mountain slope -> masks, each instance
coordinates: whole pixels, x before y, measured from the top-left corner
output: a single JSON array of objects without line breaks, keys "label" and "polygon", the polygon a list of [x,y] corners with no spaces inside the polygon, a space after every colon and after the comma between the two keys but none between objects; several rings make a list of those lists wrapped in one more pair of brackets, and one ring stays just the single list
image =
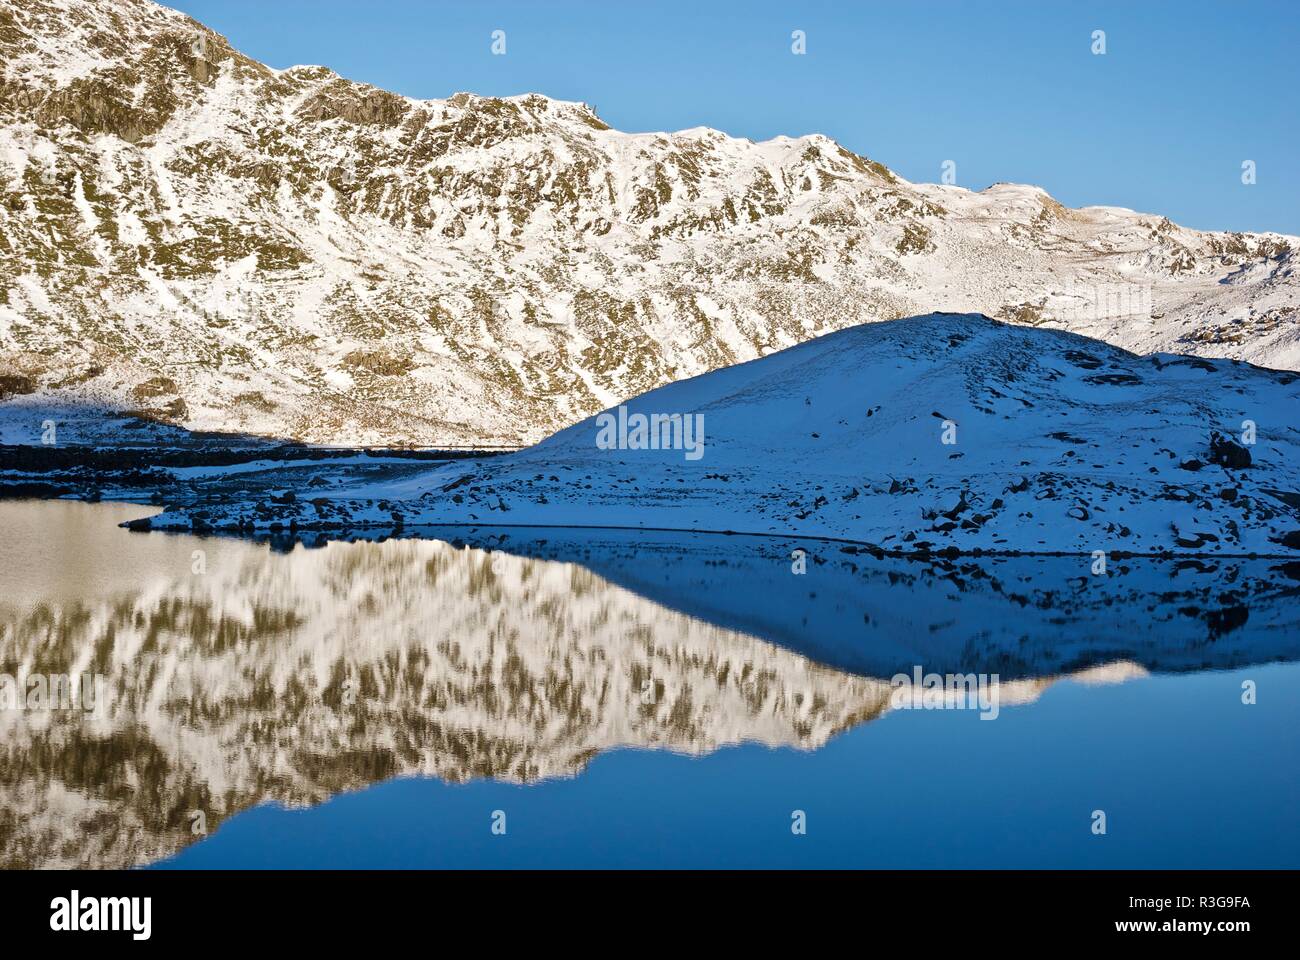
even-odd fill
[{"label": "mountain slope", "polygon": [[1140,352],[1161,350],[1236,357],[1279,368],[1300,368],[1293,236],[1193,232],[1161,218],[1113,208],[1066,209],[1037,188],[999,184],[976,194],[957,187],[914,184],[818,135],[756,143],[706,129],[636,135],[610,130],[587,106],[531,95],[499,100],[460,93],[446,100],[418,101],[346,80],[321,67],[267,68],[183,14],[140,0],[10,0],[0,13],[0,401],[8,400],[3,441],[36,442],[44,417],[24,410],[24,398],[66,403],[64,440],[93,439],[104,408],[196,429],[245,431],[324,443],[529,443],[621,399],[679,379],[761,356],[838,328],[937,310],[974,311],[1025,324],[1067,327]]},{"label": "mountain slope", "polygon": [[[806,535],[853,539],[891,550],[1105,551],[1287,554],[1300,549],[1300,376],[1227,361],[1163,355],[1143,357],[1074,334],[1006,325],[978,315],[937,314],[843,330],[755,361],[669,385],[627,402],[623,415],[589,418],[521,452],[478,461],[452,463],[390,482],[307,491],[281,502],[212,502],[167,512],[141,525],[159,529],[334,527],[423,523],[594,525]],[[654,429],[639,432],[636,416],[682,416],[681,437],[659,423],[660,449],[644,449]]]}]

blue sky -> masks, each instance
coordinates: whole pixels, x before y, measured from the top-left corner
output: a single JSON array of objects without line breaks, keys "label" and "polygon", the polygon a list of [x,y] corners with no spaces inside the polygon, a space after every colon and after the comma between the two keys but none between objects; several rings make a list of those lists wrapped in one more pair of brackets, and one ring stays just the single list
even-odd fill
[{"label": "blue sky", "polygon": [[[602,2],[378,0],[174,0],[173,4],[226,36],[243,52],[276,67],[321,63],[346,76],[415,97],[442,98],[462,89],[495,96],[532,92],[591,103],[609,124],[626,131],[673,130],[703,125],[754,139],[819,132],[889,166],[911,181],[938,181],[944,159],[956,162],[957,183],[978,190],[998,180],[1039,184],[1067,205],[1112,204],[1165,215],[1182,224],[1203,229],[1274,230],[1300,235],[1300,9],[1292,2],[1100,2],[908,0],[890,2]],[[506,31],[506,55],[491,54],[491,33]],[[807,54],[791,53],[791,32],[805,31]],[[1257,183],[1242,185],[1242,161],[1255,161]],[[1106,54],[1092,54],[1093,30],[1105,30]]]}]

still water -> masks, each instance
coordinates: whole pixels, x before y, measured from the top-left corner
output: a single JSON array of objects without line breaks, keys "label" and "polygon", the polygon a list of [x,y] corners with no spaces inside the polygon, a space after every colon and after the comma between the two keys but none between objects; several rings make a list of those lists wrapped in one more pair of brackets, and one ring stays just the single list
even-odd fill
[{"label": "still water", "polygon": [[[310,544],[131,533],[116,526],[151,509],[114,503],[0,502],[0,681],[25,694],[32,678],[94,677],[94,704],[11,698],[0,712],[0,864],[6,867],[985,866],[1103,867],[1300,866],[1300,572],[1276,561],[1117,561],[1099,578],[1082,558],[985,559],[956,562],[877,559],[838,545],[754,538],[557,530],[423,529],[404,539]],[[898,709],[890,678],[915,671],[996,676],[997,709]],[[794,551],[806,551],[806,573],[795,574]]]}]

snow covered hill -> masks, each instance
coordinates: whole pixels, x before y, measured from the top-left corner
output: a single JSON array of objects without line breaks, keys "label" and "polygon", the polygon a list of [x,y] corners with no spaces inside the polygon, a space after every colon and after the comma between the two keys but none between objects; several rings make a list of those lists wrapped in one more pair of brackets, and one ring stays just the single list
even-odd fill
[{"label": "snow covered hill", "polygon": [[140,524],[155,529],[277,530],[433,523],[617,526],[832,537],[903,551],[1156,552],[1292,554],[1300,549],[1300,375],[1228,361],[1165,355],[1139,356],[1074,334],[1007,325],[979,315],[936,314],[842,330],[768,357],[663,387],[566,429],[527,450],[483,460],[451,463],[389,482],[301,490],[258,502],[219,501],[186,505]]},{"label": "snow covered hill", "polygon": [[976,193],[956,186],[917,185],[819,135],[755,143],[703,128],[663,134],[612,131],[587,106],[531,95],[500,99],[459,93],[446,100],[418,101],[344,79],[321,66],[268,69],[188,17],[144,0],[7,0],[0,16],[0,442],[38,442],[49,407],[63,407],[61,443],[96,438],[106,409],[193,429],[239,431],[338,445],[530,443],[607,406],[667,383],[765,355],[838,329],[938,310],[978,312],[1029,326],[1065,327],[1130,349],[1234,357],[1277,368],[1300,369],[1294,236],[1189,231],[1161,217],[1112,208],[1066,209],[1038,188],[1000,184]]}]

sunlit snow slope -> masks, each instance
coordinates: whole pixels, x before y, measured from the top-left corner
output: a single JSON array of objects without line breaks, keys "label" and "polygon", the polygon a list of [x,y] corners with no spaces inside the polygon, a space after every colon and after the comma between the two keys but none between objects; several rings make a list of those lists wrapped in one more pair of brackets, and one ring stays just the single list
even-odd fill
[{"label": "sunlit snow slope", "polygon": [[46,414],[27,404],[63,402],[61,443],[95,438],[101,411],[127,412],[193,429],[244,431],[323,443],[506,444],[533,442],[621,399],[864,322],[944,310],[980,313],[1032,326],[1066,327],[1131,349],[1235,357],[1278,368],[1300,368],[1293,236],[1189,231],[1159,216],[1112,208],[1066,209],[1038,188],[1000,184],[976,193],[957,186],[915,185],[820,135],[752,142],[701,127],[669,134],[613,131],[586,106],[532,95],[501,99],[462,94],[421,102],[350,81],[316,65],[275,71],[236,52],[223,38],[183,15],[143,0],[7,0],[0,8],[0,442],[38,442]]}]

